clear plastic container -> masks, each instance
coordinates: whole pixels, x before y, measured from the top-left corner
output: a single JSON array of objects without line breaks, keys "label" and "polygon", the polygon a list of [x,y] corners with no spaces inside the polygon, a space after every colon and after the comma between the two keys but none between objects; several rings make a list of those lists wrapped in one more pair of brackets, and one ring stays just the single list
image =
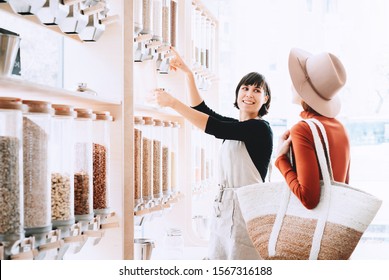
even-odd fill
[{"label": "clear plastic container", "polygon": [[162,42],[163,29],[163,25],[162,20],[163,20],[162,15],[162,0],[153,0],[153,40],[159,41]]},{"label": "clear plastic container", "polygon": [[179,165],[179,134],[180,124],[177,122],[173,122],[173,125],[171,130],[172,134],[171,139],[172,142],[171,147],[170,159],[171,165],[170,163],[171,169],[170,175],[171,177],[171,193],[174,194],[178,192],[179,190],[179,175],[177,170]]},{"label": "clear plastic container", "polygon": [[52,111],[51,104],[43,101],[27,100],[23,100],[23,104],[27,107],[23,117],[23,153],[24,207],[24,227],[26,232],[26,236],[44,234],[52,230],[51,215],[51,181],[49,169],[49,138],[51,127],[51,117]]},{"label": "clear plastic container", "polygon": [[153,0],[143,0],[142,7],[142,22],[143,28],[141,32],[143,34],[153,34],[153,29],[152,31],[153,23],[153,15],[152,17],[153,9]]},{"label": "clear plastic container", "polygon": [[152,163],[153,169],[152,167],[153,173],[153,196],[154,200],[159,200],[162,196],[162,135],[163,123],[162,121],[158,119],[154,119],[153,138],[153,158]]},{"label": "clear plastic container", "polygon": [[153,150],[152,145],[153,147],[153,133],[154,121],[152,117],[143,117],[144,123],[142,131],[143,135],[142,140],[142,194],[143,202],[146,204],[152,201],[153,197]]},{"label": "clear plastic container", "polygon": [[171,162],[170,157],[171,159],[172,139],[172,129],[173,125],[172,122],[168,121],[164,121],[163,124],[164,124],[163,128],[162,149],[162,189],[163,195],[166,199],[170,196],[171,192]]},{"label": "clear plastic container", "polygon": [[74,194],[73,157],[73,139],[74,141],[73,132],[74,120],[76,113],[71,105],[53,104],[54,113],[52,121],[50,152],[52,159],[50,167],[51,173],[51,217],[54,230],[55,229],[61,229],[61,236],[66,238],[69,234],[70,228],[75,222],[74,209]]},{"label": "clear plastic container", "polygon": [[171,5],[170,1],[172,0],[162,0],[162,34],[163,42],[164,44],[169,46],[171,42],[170,38],[171,34],[170,32],[171,30],[171,26],[170,3]]},{"label": "clear plastic container", "polygon": [[23,106],[21,100],[17,98],[8,97],[0,97],[0,187],[0,196],[3,200],[0,204],[0,241],[5,244],[11,242],[24,238],[23,219],[24,221],[23,210],[23,155],[22,151],[23,137],[23,119],[22,114]]},{"label": "clear plastic container", "polygon": [[143,0],[134,0],[134,11],[133,15],[134,19],[134,30],[135,34],[137,34],[143,29],[142,12]]},{"label": "clear plastic container", "polygon": [[142,117],[136,116],[134,119],[134,206],[137,207],[141,205],[143,201],[142,196],[142,137],[143,139],[142,132],[142,128],[145,122]]},{"label": "clear plastic container", "polygon": [[178,11],[177,2],[172,0],[171,0],[170,7],[170,40],[171,46],[176,47],[177,45],[177,39],[178,21]]},{"label": "clear plastic container", "polygon": [[74,176],[74,209],[76,221],[83,223],[83,226],[88,223],[94,218],[93,207],[93,164],[92,127],[92,123],[96,116],[90,109],[76,108],[77,116],[74,122],[74,164],[73,168]]},{"label": "clear plastic container", "polygon": [[110,213],[110,186],[109,182],[110,176],[109,177],[110,155],[110,128],[113,118],[108,111],[94,111],[96,118],[93,124],[93,200],[93,204],[94,214],[99,215],[99,214],[104,215]]}]

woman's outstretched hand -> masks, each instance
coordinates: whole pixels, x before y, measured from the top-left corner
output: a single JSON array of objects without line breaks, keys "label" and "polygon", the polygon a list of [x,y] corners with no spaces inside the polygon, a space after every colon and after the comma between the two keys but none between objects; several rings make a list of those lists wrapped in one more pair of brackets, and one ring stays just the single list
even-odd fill
[{"label": "woman's outstretched hand", "polygon": [[175,71],[178,69],[182,70],[185,73],[191,73],[191,70],[186,64],[182,58],[178,53],[172,46],[171,48],[171,50],[175,56],[170,60],[170,69],[174,71]]},{"label": "woman's outstretched hand", "polygon": [[173,107],[175,99],[175,98],[168,93],[163,89],[156,89],[154,92],[154,97],[157,104],[162,107]]}]

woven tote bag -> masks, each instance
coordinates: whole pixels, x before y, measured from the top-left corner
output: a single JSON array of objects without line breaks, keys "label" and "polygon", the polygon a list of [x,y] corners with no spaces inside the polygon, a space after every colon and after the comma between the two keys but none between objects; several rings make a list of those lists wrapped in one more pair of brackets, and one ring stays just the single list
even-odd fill
[{"label": "woven tote bag", "polygon": [[[309,259],[344,260],[349,259],[364,232],[371,222],[380,208],[382,201],[370,194],[342,183],[334,182],[329,154],[328,142],[324,126],[315,119],[304,120],[308,123],[314,137],[315,147],[322,176],[320,201],[317,207],[311,210],[306,209],[290,189],[286,182],[277,182],[259,183],[241,187],[236,190],[240,208],[251,240],[263,259],[284,259],[305,260]],[[315,123],[319,128],[324,140],[325,150],[322,144]]]}]

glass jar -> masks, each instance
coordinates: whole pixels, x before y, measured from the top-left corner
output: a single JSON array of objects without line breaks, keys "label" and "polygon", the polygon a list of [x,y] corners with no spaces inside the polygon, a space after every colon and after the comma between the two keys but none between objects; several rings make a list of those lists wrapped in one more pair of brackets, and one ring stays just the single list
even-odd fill
[{"label": "glass jar", "polygon": [[139,207],[143,202],[142,195],[142,136],[142,128],[145,122],[142,117],[136,116],[134,118],[134,204],[135,208]]},{"label": "glass jar", "polygon": [[163,123],[162,121],[158,119],[154,119],[153,138],[153,153],[152,151],[153,157],[152,163],[153,169],[153,196],[154,200],[159,200],[162,196],[162,135]]},{"label": "glass jar", "polygon": [[177,122],[173,122],[172,125],[171,134],[172,132],[171,139],[171,143],[170,164],[170,168],[171,172],[170,173],[171,193],[174,194],[178,192],[179,190],[179,179],[177,169],[179,165],[179,134],[180,124]]},{"label": "glass jar", "polygon": [[134,0],[134,15],[133,13],[134,21],[134,30],[135,34],[138,34],[143,28],[142,16],[142,12],[143,0]]},{"label": "glass jar", "polygon": [[171,28],[170,21],[171,23],[170,12],[170,1],[172,0],[162,0],[162,33],[163,43],[168,46],[169,46],[171,41],[170,38],[170,32]]},{"label": "glass jar", "polygon": [[170,161],[171,154],[171,150],[172,146],[171,142],[172,138],[172,126],[173,126],[172,122],[168,121],[164,121],[163,124],[163,131],[162,136],[163,134],[162,143],[162,190],[164,198],[166,199],[170,196],[171,192],[171,159]]},{"label": "glass jar", "polygon": [[76,108],[77,116],[74,122],[74,164],[73,168],[74,178],[74,212],[76,221],[81,222],[84,228],[94,217],[93,208],[93,157],[92,134],[92,121],[97,117],[93,114],[91,109]]},{"label": "glass jar", "polygon": [[2,200],[0,204],[0,241],[4,243],[18,240],[24,238],[23,219],[24,208],[23,201],[23,155],[22,151],[23,131],[23,122],[22,113],[23,107],[22,102],[19,98],[5,97],[0,97],[0,187],[0,196]]},{"label": "glass jar", "polygon": [[170,7],[170,40],[171,46],[176,47],[177,45],[177,41],[178,17],[177,2],[173,0],[171,0]]},{"label": "glass jar", "polygon": [[74,209],[74,188],[73,165],[73,133],[74,117],[77,115],[72,106],[59,104],[53,104],[54,114],[52,119],[51,142],[50,154],[52,158],[51,167],[51,218],[54,229],[61,229],[61,236],[66,238],[69,234],[70,228],[75,222]]},{"label": "glass jar", "polygon": [[154,121],[152,117],[143,117],[144,123],[142,131],[143,135],[142,140],[142,196],[144,204],[147,204],[152,201],[153,197],[153,167],[152,163],[153,159],[153,131]]},{"label": "glass jar", "polygon": [[153,26],[153,18],[152,14],[153,8],[153,0],[143,0],[142,7],[142,20],[143,30],[140,32],[143,34],[153,34],[152,28]]},{"label": "glass jar", "polygon": [[183,259],[184,249],[184,239],[182,235],[182,230],[178,228],[169,228],[166,233],[165,242],[165,251],[167,259],[171,260],[176,259]]},{"label": "glass jar", "polygon": [[24,226],[27,236],[47,233],[52,229],[51,218],[51,182],[49,170],[49,154],[48,150],[49,146],[49,136],[51,128],[51,117],[52,111],[51,104],[43,101],[23,100],[23,104],[25,104],[27,109],[23,117],[23,164],[24,196]]},{"label": "glass jar", "polygon": [[159,41],[162,42],[163,34],[163,26],[162,19],[163,21],[162,14],[162,0],[153,0],[153,40]]},{"label": "glass jar", "polygon": [[96,215],[100,214],[104,215],[110,213],[110,190],[109,183],[110,175],[109,177],[110,154],[110,125],[113,120],[113,118],[108,111],[94,111],[96,118],[93,127],[94,131],[93,136],[93,208]]}]

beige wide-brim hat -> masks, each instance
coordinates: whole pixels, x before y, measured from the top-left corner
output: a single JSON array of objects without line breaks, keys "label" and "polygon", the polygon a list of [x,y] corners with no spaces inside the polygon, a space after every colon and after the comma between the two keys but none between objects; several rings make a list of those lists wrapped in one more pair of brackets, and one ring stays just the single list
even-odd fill
[{"label": "beige wide-brim hat", "polygon": [[340,112],[341,106],[340,98],[337,94],[344,85],[346,81],[346,72],[344,67],[340,60],[333,54],[325,52],[315,55],[298,48],[294,48],[290,50],[289,59],[289,72],[295,90],[308,105],[321,115],[331,118],[333,118]]}]

